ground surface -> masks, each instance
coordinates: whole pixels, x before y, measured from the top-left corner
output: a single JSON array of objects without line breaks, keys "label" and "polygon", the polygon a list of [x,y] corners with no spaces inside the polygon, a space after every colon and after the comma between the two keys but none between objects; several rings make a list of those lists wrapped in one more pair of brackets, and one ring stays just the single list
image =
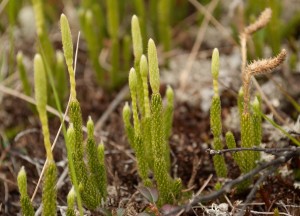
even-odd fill
[{"label": "ground surface", "polygon": [[[211,156],[206,150],[211,147],[211,141],[212,137],[209,124],[209,108],[212,92],[210,70],[210,57],[213,46],[219,47],[221,55],[221,70],[220,74],[222,106],[222,117],[224,124],[224,132],[232,130],[239,140],[239,129],[236,111],[236,98],[240,83],[240,72],[239,51],[236,45],[230,44],[227,39],[221,37],[220,41],[213,45],[207,39],[202,43],[203,48],[197,56],[189,75],[184,84],[185,88],[180,87],[181,83],[180,76],[185,67],[192,44],[183,44],[181,49],[173,52],[169,67],[162,70],[161,92],[163,95],[167,84],[171,84],[175,91],[175,103],[174,120],[170,144],[172,152],[172,176],[181,178],[186,189],[185,196],[191,196],[199,191],[202,186],[201,194],[208,194],[213,191],[217,181]],[[39,121],[33,107],[27,102],[11,95],[0,92],[0,143],[0,215],[16,215],[20,211],[19,196],[16,180],[17,174],[21,167],[25,166],[28,176],[28,193],[32,195],[36,185],[45,159],[45,153]],[[121,113],[125,102],[130,99],[127,93],[118,102],[116,108],[110,113],[101,128],[96,131],[98,142],[102,139],[104,143],[109,187],[109,200],[106,205],[108,209],[127,208],[128,212],[140,212],[147,207],[145,199],[136,190],[140,180],[137,174],[134,152],[129,147],[124,131]],[[299,182],[300,158],[294,158],[267,177],[253,197],[244,215],[263,215],[267,212],[272,212],[276,206],[284,215],[300,215],[300,190],[295,183]],[[99,120],[121,91],[127,91],[120,89],[110,92],[102,89],[94,81],[93,75],[90,69],[79,64],[86,60],[79,57],[79,61],[77,80],[78,99],[81,105],[84,123],[90,115],[95,122]],[[300,99],[299,80],[299,67],[292,74],[287,65],[280,69],[270,79],[264,78],[259,80],[269,99],[286,121],[286,126],[293,127],[298,114],[271,79],[276,79],[299,104]],[[234,188],[224,195],[198,206],[192,211],[182,215],[227,215],[236,208],[242,208],[244,202],[251,188],[240,195]],[[60,184],[58,194],[59,214],[63,214],[66,204],[66,198],[70,185],[66,169],[67,165],[64,138],[60,136],[54,150],[54,156],[59,170]],[[263,141],[267,147],[287,146],[292,144],[286,138],[279,136],[275,129],[265,123]],[[230,180],[238,177],[241,173],[228,152],[226,156]],[[52,141],[60,125],[58,117],[50,115],[49,123]],[[193,34],[184,34],[177,38],[179,42],[188,41],[198,32],[193,28]],[[33,204],[38,208],[41,202],[41,190],[39,190]],[[17,81],[9,87],[19,90],[21,84]],[[214,36],[219,35],[218,30],[207,30]],[[222,211],[222,203],[229,206],[227,210]],[[92,215],[102,215],[98,212],[86,212]],[[264,106],[264,112],[270,113],[269,109]],[[186,203],[187,199],[178,204]]]}]

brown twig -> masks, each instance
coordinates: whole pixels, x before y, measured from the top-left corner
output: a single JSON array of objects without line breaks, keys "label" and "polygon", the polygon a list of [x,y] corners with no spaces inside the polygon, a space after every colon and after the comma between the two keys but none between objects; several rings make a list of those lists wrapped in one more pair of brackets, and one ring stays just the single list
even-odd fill
[{"label": "brown twig", "polygon": [[233,186],[234,186],[246,180],[247,179],[251,178],[262,171],[270,167],[275,169],[282,164],[286,163],[286,162],[295,157],[299,157],[300,155],[300,149],[296,149],[295,151],[289,152],[285,152],[279,157],[269,162],[264,163],[247,173],[242,175],[239,177],[233,180],[228,182],[219,190],[203,196],[196,196],[194,197],[186,204],[178,207],[171,212],[167,214],[166,215],[166,216],[170,216],[175,214],[183,209],[186,211],[184,212],[189,212],[193,206],[197,205],[198,203],[210,201],[215,199],[222,195],[222,194],[230,192]]},{"label": "brown twig", "polygon": [[205,150],[210,153],[209,154],[213,155],[224,154],[227,152],[234,152],[232,153],[243,151],[260,151],[271,154],[275,154],[281,152],[291,152],[296,150],[300,150],[300,147],[290,146],[292,147],[280,148],[261,148],[254,146],[255,147],[247,148],[237,148],[225,149],[219,150],[209,149]]}]

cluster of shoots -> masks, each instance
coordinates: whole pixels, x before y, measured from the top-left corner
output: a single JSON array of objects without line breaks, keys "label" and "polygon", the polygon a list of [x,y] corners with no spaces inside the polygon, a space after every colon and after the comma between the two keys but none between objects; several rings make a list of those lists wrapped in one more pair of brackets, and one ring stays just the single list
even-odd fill
[{"label": "cluster of shoots", "polygon": [[[83,215],[82,206],[81,201],[88,209],[96,209],[101,203],[105,201],[107,193],[106,188],[107,188],[106,175],[104,160],[104,145],[101,143],[97,146],[94,136],[94,124],[90,117],[87,123],[88,134],[86,143],[84,149],[84,144],[82,130],[82,121],[80,105],[76,98],[76,88],[75,75],[73,65],[73,45],[68,21],[65,15],[61,15],[60,23],[61,27],[64,56],[68,68],[70,79],[70,124],[66,136],[66,141],[67,153],[69,164],[70,179],[74,187],[71,189],[67,199],[68,203],[67,215],[75,215],[75,203],[76,199],[80,215]],[[35,95],[37,107],[41,123],[46,153],[45,171],[43,185],[42,204],[42,215],[48,216],[52,215],[56,215],[56,196],[57,168],[52,153],[50,139],[50,135],[48,127],[48,121],[46,109],[47,101],[47,78],[44,65],[43,60],[40,54],[36,54],[34,61],[34,69]],[[21,205],[23,215],[34,216],[34,209],[27,193],[27,183],[25,169],[21,168],[18,177],[18,184],[21,196]],[[85,162],[84,152],[86,152],[87,164]]]},{"label": "cluster of shoots", "polygon": [[[71,33],[68,21],[65,15],[61,15],[60,24],[61,24],[62,40],[65,59],[69,73],[71,93],[70,94],[70,104],[69,108],[70,124],[67,133],[67,149],[69,152],[71,158],[67,158],[73,162],[68,164],[71,171],[71,181],[75,187],[76,195],[81,197],[83,202],[88,209],[95,209],[105,200],[107,192],[106,191],[106,175],[104,161],[104,147],[102,143],[97,146],[94,136],[94,123],[90,117],[87,123],[88,135],[86,143],[84,148],[83,134],[82,129],[82,115],[80,105],[76,97],[76,88],[75,75],[73,65],[73,46]],[[88,162],[86,165],[84,158],[84,152],[86,152]],[[80,186],[77,189],[76,186]]]},{"label": "cluster of shoots", "polygon": [[[34,58],[34,72],[35,94],[36,104],[42,128],[44,145],[46,150],[45,173],[43,179],[43,185],[42,200],[43,206],[42,211],[42,215],[56,215],[56,194],[57,168],[53,157],[51,148],[50,135],[48,125],[48,121],[46,108],[47,102],[47,87],[46,74],[43,61],[41,55],[37,53]],[[31,203],[27,193],[27,186],[25,169],[22,167],[18,175],[18,184],[21,195],[21,204],[23,215],[34,215],[34,210]]]},{"label": "cluster of shoots", "polygon": [[[171,132],[174,94],[172,88],[168,85],[166,94],[167,98],[167,105],[163,107],[162,98],[159,91],[160,87],[160,83],[158,62],[156,46],[152,38],[148,42],[148,49],[147,58],[143,53],[143,45],[139,22],[137,17],[133,15],[131,24],[132,26],[132,33],[133,47],[135,62],[134,66],[129,73],[129,85],[131,96],[131,109],[127,102],[123,109],[123,119],[129,143],[136,153],[138,172],[145,186],[152,186],[153,182],[149,177],[152,171],[154,175],[159,193],[159,204],[169,203],[173,203],[175,199],[179,196],[181,188],[181,179],[172,179],[170,175],[171,162],[170,159],[170,148],[168,144],[168,140]],[[151,96],[149,95],[148,76],[150,85],[152,92]],[[133,125],[131,122],[131,114],[133,118]]]},{"label": "cluster of shoots", "polygon": [[[247,51],[246,46],[247,40],[253,33],[266,26],[271,17],[272,10],[267,7],[262,13],[258,19],[252,24],[246,27],[240,36],[241,41],[242,63],[242,80],[243,86],[239,92],[238,101],[238,106],[240,115],[241,135],[241,147],[250,148],[261,145],[262,131],[261,125],[262,121],[261,116],[261,100],[259,96],[255,96],[254,100],[250,104],[250,85],[252,77],[256,75],[270,73],[284,61],[286,56],[286,52],[284,49],[274,58],[258,60],[247,65]],[[219,59],[217,50],[214,50],[212,62],[212,69],[214,92],[211,109],[211,130],[214,137],[214,141],[213,145],[214,149],[219,150],[224,147],[219,139],[222,135],[221,118],[220,120],[221,112],[220,103],[218,93],[218,81]],[[256,162],[260,159],[258,152],[248,151],[241,152],[233,153],[233,158],[238,165],[242,173],[246,173],[252,170],[256,166]],[[226,177],[227,171],[223,156],[217,154],[214,158],[214,163],[217,175],[220,177]],[[232,132],[226,132],[226,144],[228,148],[236,148],[236,143]],[[248,183],[241,185],[243,189],[249,182]]]}]

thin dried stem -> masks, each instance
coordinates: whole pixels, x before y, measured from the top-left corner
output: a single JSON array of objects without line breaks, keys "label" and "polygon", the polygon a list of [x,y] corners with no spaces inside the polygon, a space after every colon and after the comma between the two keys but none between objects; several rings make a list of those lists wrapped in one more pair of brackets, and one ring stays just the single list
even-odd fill
[{"label": "thin dried stem", "polygon": [[244,70],[243,73],[243,81],[244,101],[244,113],[248,113],[249,112],[248,108],[250,99],[250,87],[251,77],[256,75],[269,73],[271,72],[277,67],[281,64],[282,64],[286,57],[287,53],[285,49],[283,49],[276,57],[268,59],[264,59],[252,62],[252,63],[247,65]]},{"label": "thin dried stem", "polygon": [[244,29],[244,33],[247,35],[252,35],[252,34],[266,26],[270,20],[272,15],[272,10],[270,8],[266,8],[261,14],[257,20],[253,23],[248,26]]}]

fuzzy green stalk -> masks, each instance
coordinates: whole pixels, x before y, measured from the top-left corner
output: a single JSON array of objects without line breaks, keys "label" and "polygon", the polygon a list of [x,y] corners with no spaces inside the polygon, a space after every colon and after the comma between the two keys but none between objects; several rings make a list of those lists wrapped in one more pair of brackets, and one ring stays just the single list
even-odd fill
[{"label": "fuzzy green stalk", "polygon": [[146,186],[150,186],[145,184],[150,181],[148,181],[148,174],[149,168],[147,158],[148,158],[146,154],[145,155],[146,150],[144,148],[144,141],[141,135],[140,134],[136,134],[135,137],[135,145],[136,149],[135,150],[137,161],[138,172],[140,177],[142,178],[143,182]]},{"label": "fuzzy green stalk", "polygon": [[[254,145],[258,147],[261,143],[262,139],[262,118],[260,112],[261,114],[261,101],[259,97],[257,95],[252,103],[252,107],[253,111],[252,117],[253,123]],[[259,161],[260,157],[260,153],[258,152],[254,152],[254,155],[255,161]]]},{"label": "fuzzy green stalk", "polygon": [[52,160],[48,160],[46,165],[44,179],[43,187],[42,202],[43,203],[42,214],[44,216],[55,216],[56,214],[56,203],[57,193],[56,188],[57,174],[57,170],[55,162]]},{"label": "fuzzy green stalk", "polygon": [[159,157],[155,156],[154,159],[154,175],[157,183],[157,187],[159,192],[159,196],[158,205],[161,206],[166,203],[172,203],[172,180],[167,171],[166,168],[167,167],[165,159],[163,157]]},{"label": "fuzzy green stalk", "polygon": [[241,116],[244,110],[244,92],[242,87],[241,87],[238,94],[238,99],[237,104],[238,102],[238,108],[240,117],[241,119]]},{"label": "fuzzy green stalk", "polygon": [[129,86],[131,95],[132,105],[133,119],[134,131],[135,135],[141,134],[140,133],[140,123],[138,114],[137,103],[137,77],[136,72],[134,68],[131,68],[130,72],[129,73]]},{"label": "fuzzy green stalk", "polygon": [[167,141],[171,135],[172,129],[173,120],[174,104],[174,92],[171,86],[170,87],[168,84],[166,93],[167,99],[167,105],[164,111],[164,115],[165,123],[164,122],[165,128],[165,137]]},{"label": "fuzzy green stalk", "polygon": [[74,189],[72,186],[72,188],[69,192],[67,196],[67,202],[68,208],[67,206],[66,216],[76,216],[75,208],[75,204],[76,194]]},{"label": "fuzzy green stalk", "polygon": [[131,30],[133,46],[134,60],[134,66],[137,76],[137,84],[138,102],[139,102],[138,106],[142,116],[145,116],[144,100],[144,96],[143,83],[140,71],[140,63],[141,57],[143,53],[143,45],[140,27],[138,18],[134,15],[132,18],[131,23]]},{"label": "fuzzy green stalk", "polygon": [[[86,146],[87,152],[88,165],[91,175],[95,182],[99,192],[101,193],[101,196],[104,200],[106,196],[106,186],[107,188],[106,181],[106,177],[104,165],[104,155],[101,158],[103,160],[100,160],[96,144],[94,137],[94,124],[90,116],[89,119],[87,123],[88,135]],[[104,153],[104,147],[102,143],[102,147],[103,155]]]},{"label": "fuzzy green stalk", "polygon": [[35,92],[36,104],[42,126],[42,128],[44,139],[44,143],[46,151],[47,156],[45,172],[43,188],[43,193],[42,197],[43,207],[42,215],[48,216],[49,215],[56,215],[56,186],[57,171],[55,163],[53,159],[51,148],[50,137],[48,125],[48,121],[46,108],[47,102],[47,87],[46,74],[41,56],[37,53],[34,58],[34,74]]},{"label": "fuzzy green stalk", "polygon": [[[219,54],[218,49],[214,49],[212,57],[212,63],[211,67],[213,80],[214,95],[212,99],[211,109],[210,110],[210,123],[211,131],[214,137],[213,142],[213,148],[216,150],[222,150],[223,148],[222,139],[221,141],[222,133],[221,111],[221,102],[218,90],[218,85],[219,65],[220,67],[219,58]],[[218,177],[226,177],[227,175],[227,169],[225,161],[223,155],[214,155],[213,158],[215,169]]]},{"label": "fuzzy green stalk", "polygon": [[[232,132],[228,131],[226,134],[225,139],[226,137],[226,142],[228,149],[232,149],[237,147],[236,144],[234,136]],[[241,167],[243,162],[243,158],[241,156],[241,152],[235,152],[237,153],[232,153],[233,158],[238,165],[240,167]]]},{"label": "fuzzy green stalk", "polygon": [[25,170],[23,166],[22,166],[18,174],[17,180],[20,193],[21,197],[20,198],[20,202],[23,216],[34,216],[34,209],[27,192],[27,178]]},{"label": "fuzzy green stalk", "polygon": [[112,42],[112,48],[111,55],[112,61],[111,59],[112,67],[111,75],[110,77],[112,82],[112,86],[114,86],[117,84],[119,76],[119,55],[120,57],[119,51],[120,47],[118,35],[119,33],[119,15],[118,0],[106,0],[107,8],[108,31],[109,34]]},{"label": "fuzzy green stalk", "polygon": [[170,198],[171,192],[169,191],[173,188],[170,187],[171,183],[171,178],[169,174],[170,164],[170,158],[165,139],[164,132],[164,128],[162,116],[163,112],[162,100],[160,94],[156,93],[157,94],[152,94],[151,105],[151,111],[152,117],[151,121],[152,149],[154,160],[154,174],[157,184],[161,199],[161,203],[166,203],[171,202]]},{"label": "fuzzy green stalk", "polygon": [[79,182],[81,178],[82,179],[86,180],[87,179],[86,172],[83,160],[84,154],[83,140],[82,127],[82,119],[81,110],[79,102],[75,99],[76,100],[72,100],[69,107],[69,111],[70,121],[73,125],[75,137],[75,141],[73,144],[72,148],[73,152],[74,160],[80,160],[77,162],[81,163],[82,167],[83,170],[80,170],[76,169],[76,173],[78,178],[79,176]]},{"label": "fuzzy green stalk", "polygon": [[138,166],[138,170],[139,174],[143,180],[144,182],[148,177],[148,168],[147,159],[144,157],[147,156],[143,153],[146,151],[143,147],[143,140],[141,132],[141,125],[138,114],[137,103],[137,77],[134,69],[133,67],[130,71],[129,76],[129,86],[131,94],[132,104],[133,117],[134,127],[134,149],[136,153],[137,160]]},{"label": "fuzzy green stalk", "polygon": [[105,199],[107,195],[107,179],[105,165],[105,151],[104,144],[101,142],[98,146],[97,150],[98,154],[99,161],[98,172],[100,173],[99,178],[99,180],[101,183],[99,190],[100,194],[104,197],[102,198]]},{"label": "fuzzy green stalk", "polygon": [[53,160],[53,158],[51,148],[50,137],[48,125],[48,121],[46,108],[47,102],[47,87],[46,74],[41,56],[37,53],[34,58],[34,76],[35,90],[35,94],[36,104],[39,115],[40,120],[41,122],[44,139],[44,143],[48,160]]},{"label": "fuzzy green stalk", "polygon": [[158,9],[157,7],[158,15],[158,22],[157,24],[159,32],[159,38],[163,45],[164,49],[164,51],[169,51],[171,47],[171,37],[170,18],[171,0],[159,0],[158,3]]},{"label": "fuzzy green stalk", "polygon": [[140,70],[142,81],[143,90],[144,100],[144,104],[143,104],[145,112],[145,118],[150,118],[150,104],[149,100],[148,83],[148,66],[147,59],[145,55],[143,55],[141,56],[140,65]]},{"label": "fuzzy green stalk", "polygon": [[76,88],[75,75],[73,67],[73,45],[71,33],[68,21],[65,15],[63,13],[60,18],[61,33],[62,37],[63,48],[65,59],[69,73],[70,79],[71,97],[72,99],[76,99]]},{"label": "fuzzy green stalk", "polygon": [[[254,139],[253,122],[251,114],[247,113],[243,113],[242,115],[241,122],[241,147],[248,148],[250,148],[254,146]],[[245,151],[242,155],[243,155],[243,161],[242,172],[245,173],[249,172],[250,171],[255,167],[254,152],[249,151]]]},{"label": "fuzzy green stalk", "polygon": [[[70,83],[71,93],[70,97],[76,98],[75,81],[75,76],[72,64],[73,64],[73,46],[71,34],[67,19],[62,13],[60,22],[61,24],[62,39],[63,45],[64,54],[68,68],[69,73],[70,77]],[[72,148],[73,142],[69,142],[68,135],[68,134],[64,125],[62,116],[60,116],[60,119],[62,123],[64,136],[66,141],[66,145],[68,162],[69,167],[70,175],[75,191],[77,195],[77,204],[80,216],[84,215],[83,214],[82,200],[80,194],[79,189],[79,185],[78,180],[76,176],[75,167],[73,161]],[[59,103],[58,95],[55,87],[54,86],[54,81],[52,76],[50,72],[48,74],[49,68],[46,63],[46,65],[47,73],[49,77],[52,88],[55,98],[56,103],[58,110],[62,113],[60,104]]]},{"label": "fuzzy green stalk", "polygon": [[151,39],[149,39],[148,44],[148,55],[149,71],[150,85],[154,95],[159,93],[160,83],[159,75],[158,60],[156,46],[153,40]]},{"label": "fuzzy green stalk", "polygon": [[[220,177],[227,177],[227,167],[223,155],[214,155],[213,158],[213,160],[217,176]],[[213,146],[215,150],[219,150],[223,149],[223,145],[221,139],[218,137],[214,137],[213,142]]]},{"label": "fuzzy green stalk", "polygon": [[141,125],[144,143],[145,152],[145,156],[147,159],[150,168],[153,169],[153,154],[151,140],[151,114],[149,97],[148,84],[148,66],[147,59],[145,55],[141,55],[140,66],[140,71],[142,79],[143,93],[144,97],[143,102],[144,102],[143,107],[145,114],[142,118],[142,120]]},{"label": "fuzzy green stalk", "polygon": [[68,134],[69,140],[74,140],[73,145],[71,148],[73,150],[72,155],[73,162],[77,179],[79,184],[79,189],[81,197],[85,205],[90,209],[95,209],[99,205],[101,201],[101,197],[97,189],[94,179],[90,178],[88,173],[87,168],[84,162],[83,134],[82,133],[82,122],[81,111],[79,103],[77,100],[73,100],[70,104],[69,115],[70,113],[70,120],[73,125],[71,129],[69,127]]},{"label": "fuzzy green stalk", "polygon": [[55,71],[56,83],[57,92],[59,92],[60,101],[64,101],[66,95],[67,89],[67,85],[65,84],[67,81],[66,73],[65,72],[64,57],[62,52],[61,51],[57,51],[56,54],[56,67]]},{"label": "fuzzy green stalk", "polygon": [[22,84],[24,93],[28,96],[32,95],[31,94],[31,89],[27,75],[26,69],[23,62],[23,54],[20,50],[17,55],[17,63],[19,74]]},{"label": "fuzzy green stalk", "polygon": [[126,102],[123,108],[123,120],[125,128],[125,130],[130,146],[134,149],[135,149],[134,140],[134,129],[130,121],[131,113],[130,106],[129,108],[128,102]]}]

